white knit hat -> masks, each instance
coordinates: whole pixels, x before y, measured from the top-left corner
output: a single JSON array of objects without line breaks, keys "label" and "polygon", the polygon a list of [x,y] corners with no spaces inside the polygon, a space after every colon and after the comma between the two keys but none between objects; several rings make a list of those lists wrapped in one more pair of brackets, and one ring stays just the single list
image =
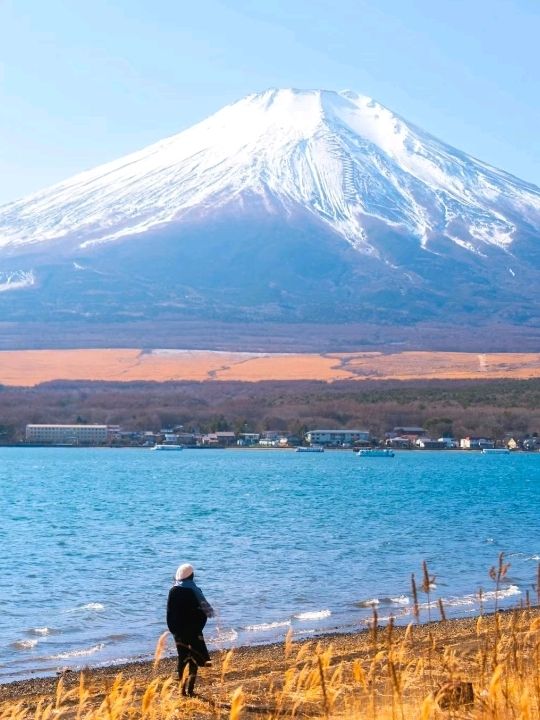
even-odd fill
[{"label": "white knit hat", "polygon": [[194,573],[194,569],[192,565],[188,563],[179,566],[176,572],[176,576],[175,577],[178,582],[187,578]]}]

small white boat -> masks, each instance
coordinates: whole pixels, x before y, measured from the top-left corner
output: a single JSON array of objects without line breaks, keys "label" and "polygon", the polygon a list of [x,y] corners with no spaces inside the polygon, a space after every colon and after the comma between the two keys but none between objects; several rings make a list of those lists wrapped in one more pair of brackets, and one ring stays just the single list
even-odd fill
[{"label": "small white boat", "polygon": [[300,446],[296,448],[295,452],[296,452],[319,453],[324,452],[324,448],[321,446],[317,445],[313,445],[311,446]]},{"label": "small white boat", "polygon": [[505,454],[505,455],[510,453],[509,449],[505,448],[483,448],[482,450],[482,454]]},{"label": "small white boat", "polygon": [[183,450],[183,446],[175,444],[157,444],[150,448],[153,451],[179,451]]},{"label": "small white boat", "polygon": [[355,452],[360,457],[394,457],[394,453],[391,449],[377,448],[364,448]]}]

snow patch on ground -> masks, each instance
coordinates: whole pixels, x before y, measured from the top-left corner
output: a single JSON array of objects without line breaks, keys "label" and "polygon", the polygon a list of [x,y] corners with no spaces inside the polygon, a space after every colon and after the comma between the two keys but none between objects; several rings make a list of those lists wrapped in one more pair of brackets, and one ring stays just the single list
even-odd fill
[{"label": "snow patch on ground", "polygon": [[33,271],[25,271],[17,270],[12,272],[0,271],[0,292],[3,292],[31,287],[35,284],[35,277]]}]

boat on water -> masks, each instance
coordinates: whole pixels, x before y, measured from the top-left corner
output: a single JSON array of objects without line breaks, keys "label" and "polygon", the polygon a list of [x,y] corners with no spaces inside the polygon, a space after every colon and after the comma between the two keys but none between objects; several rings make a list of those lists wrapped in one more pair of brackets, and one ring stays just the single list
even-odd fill
[{"label": "boat on water", "polygon": [[506,455],[510,453],[509,449],[505,448],[483,448],[482,450],[482,454],[502,454]]},{"label": "boat on water", "polygon": [[295,452],[314,453],[320,453],[324,452],[324,448],[321,446],[317,445],[314,445],[310,446],[300,446],[296,448]]},{"label": "boat on water", "polygon": [[153,451],[179,451],[183,450],[183,446],[175,444],[157,444],[150,448]]},{"label": "boat on water", "polygon": [[394,451],[389,449],[381,448],[363,448],[355,451],[357,456],[362,457],[394,457]]}]

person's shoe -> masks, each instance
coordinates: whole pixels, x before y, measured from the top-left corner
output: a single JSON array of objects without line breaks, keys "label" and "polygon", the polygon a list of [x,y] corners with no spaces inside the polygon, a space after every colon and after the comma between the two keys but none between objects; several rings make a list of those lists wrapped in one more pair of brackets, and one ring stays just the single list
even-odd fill
[{"label": "person's shoe", "polygon": [[204,666],[207,667],[213,667],[213,663],[210,659],[209,661],[206,661]]}]

